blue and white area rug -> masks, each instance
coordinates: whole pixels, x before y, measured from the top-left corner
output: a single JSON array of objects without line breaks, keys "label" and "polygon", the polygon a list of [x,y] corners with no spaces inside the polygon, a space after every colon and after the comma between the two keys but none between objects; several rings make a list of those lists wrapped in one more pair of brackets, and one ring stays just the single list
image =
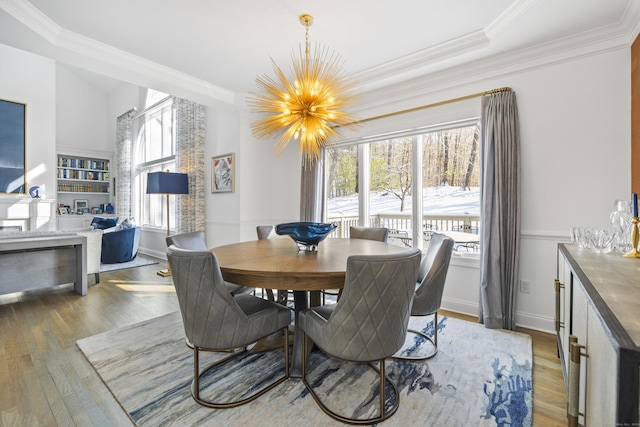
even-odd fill
[{"label": "blue and white area rug", "polygon": [[[190,386],[193,373],[192,352],[185,344],[181,318],[177,312],[144,322],[77,341],[77,344],[132,420],[138,426],[178,425],[185,426],[324,426],[342,425],[323,413],[310,396],[299,379],[292,378],[251,403],[235,408],[219,410],[199,406],[190,396]],[[478,324],[441,316],[438,336],[439,350],[436,356],[426,362],[386,361],[387,374],[396,382],[400,391],[400,406],[396,414],[380,425],[386,426],[484,426],[515,427],[532,425],[532,353],[530,336],[521,333],[487,329]],[[365,365],[351,364],[329,358],[316,351],[311,356],[307,379],[317,387],[320,395],[332,409],[349,416],[365,418],[377,414],[377,374]],[[212,372],[203,382],[202,396],[215,396],[222,400],[258,381],[259,376],[281,376],[283,358],[282,349],[249,356],[236,366],[226,367],[220,372]],[[431,318],[412,318],[410,327],[432,333]],[[201,367],[222,356],[201,354]]]},{"label": "blue and white area rug", "polygon": [[140,267],[148,265],[159,264],[159,262],[157,259],[143,255],[138,253],[134,259],[128,262],[108,264],[101,263],[100,268],[100,273],[130,268]]}]

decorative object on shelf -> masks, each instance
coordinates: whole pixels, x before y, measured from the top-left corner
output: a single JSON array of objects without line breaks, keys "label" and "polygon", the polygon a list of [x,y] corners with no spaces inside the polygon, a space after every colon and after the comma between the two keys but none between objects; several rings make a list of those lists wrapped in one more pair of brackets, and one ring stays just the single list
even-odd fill
[{"label": "decorative object on shelf", "polygon": [[640,252],[638,251],[638,247],[640,238],[639,229],[640,224],[640,220],[638,216],[638,198],[637,193],[632,193],[632,216],[631,241],[631,250],[626,253],[623,257],[632,258],[640,258]]},{"label": "decorative object on shelf", "polygon": [[313,252],[317,251],[318,244],[328,236],[337,226],[336,222],[328,223],[306,222],[293,222],[293,223],[277,224],[275,230],[278,235],[288,235],[297,244],[299,249],[304,251]]},{"label": "decorative object on shelf", "polygon": [[639,235],[640,236],[638,228],[640,225],[640,219],[637,217],[632,217],[631,241],[631,250],[624,255],[624,257],[631,258],[640,258],[640,252],[638,251],[639,239],[640,241]]},{"label": "decorative object on shelf", "polygon": [[29,195],[32,197],[30,198],[39,199],[43,197],[44,197],[44,192],[42,188],[38,186],[33,186],[29,188]]},{"label": "decorative object on shelf", "polygon": [[78,199],[74,200],[74,209],[75,213],[80,214],[84,213],[84,209],[89,207],[88,206],[88,200],[84,199]]},{"label": "decorative object on shelf", "polygon": [[235,153],[230,153],[212,157],[212,184],[211,182],[212,193],[230,192],[234,192],[235,188]]},{"label": "decorative object on shelf", "polygon": [[[165,172],[153,172],[147,174],[147,194],[166,194],[167,220],[167,237],[170,237],[170,227],[169,214],[170,210],[169,199],[169,195],[188,194],[188,175],[184,173],[172,173],[168,170]],[[171,276],[171,272],[169,264],[167,264],[167,269],[157,272],[157,274],[163,277]]]},{"label": "decorative object on shelf", "polygon": [[313,163],[320,157],[320,149],[324,147],[329,140],[339,136],[336,127],[355,127],[356,123],[351,115],[344,110],[354,100],[351,92],[355,85],[354,81],[346,76],[341,57],[335,52],[330,53],[326,47],[316,46],[310,56],[309,39],[309,28],[314,21],[312,16],[304,14],[299,17],[299,21],[305,28],[305,53],[299,52],[299,56],[292,54],[293,81],[289,80],[277,64],[272,59],[272,66],[277,77],[275,79],[265,75],[256,79],[261,90],[259,94],[251,93],[247,102],[258,112],[268,116],[252,123],[253,135],[261,139],[278,137],[275,148],[276,153],[281,153],[292,138],[300,140],[300,151],[305,162]]},{"label": "decorative object on shelf", "polygon": [[105,213],[108,214],[113,214],[114,212],[114,208],[112,204],[108,202],[105,208]]},{"label": "decorative object on shelf", "polygon": [[621,254],[625,254],[631,250],[631,245],[632,213],[631,201],[625,200],[616,200],[614,203],[614,209],[611,214],[610,218],[614,234],[614,250]]}]

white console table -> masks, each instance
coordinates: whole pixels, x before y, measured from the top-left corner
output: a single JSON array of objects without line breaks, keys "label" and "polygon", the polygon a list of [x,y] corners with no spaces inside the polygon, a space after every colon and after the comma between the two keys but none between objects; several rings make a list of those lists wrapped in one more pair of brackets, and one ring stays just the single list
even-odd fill
[{"label": "white console table", "polygon": [[70,283],[74,283],[74,290],[81,295],[87,295],[87,237],[70,233],[69,235],[50,235],[46,236],[6,238],[0,240],[0,295],[44,288]]}]

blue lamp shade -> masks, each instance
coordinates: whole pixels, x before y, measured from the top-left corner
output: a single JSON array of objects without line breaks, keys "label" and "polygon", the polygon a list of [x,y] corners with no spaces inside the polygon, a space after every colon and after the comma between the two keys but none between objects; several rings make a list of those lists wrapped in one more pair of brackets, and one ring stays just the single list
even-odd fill
[{"label": "blue lamp shade", "polygon": [[158,172],[155,172],[147,174],[147,194],[188,194],[188,175],[183,173]]}]

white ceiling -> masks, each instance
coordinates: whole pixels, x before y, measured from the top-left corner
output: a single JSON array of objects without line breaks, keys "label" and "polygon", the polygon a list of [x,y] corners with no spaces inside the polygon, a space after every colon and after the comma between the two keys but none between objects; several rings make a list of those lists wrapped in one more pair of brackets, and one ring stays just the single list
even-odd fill
[{"label": "white ceiling", "polygon": [[[354,74],[365,88],[379,86],[510,51],[517,51],[577,38],[610,37],[630,34],[637,24],[640,11],[637,0],[259,0],[183,0],[179,1],[131,0],[90,1],[85,0],[0,0],[0,43],[46,55],[66,64],[128,81],[126,69],[133,70],[140,75],[155,70],[166,79],[188,78],[224,92],[242,93],[256,90],[255,77],[264,74],[272,75],[270,57],[284,70],[289,67],[291,53],[304,43],[304,28],[298,21],[299,14],[308,13],[316,19],[310,30],[310,42],[327,46],[341,55],[345,69]],[[96,85],[112,91],[114,82],[91,73],[82,75]],[[131,72],[131,82],[137,83],[135,73]]]}]

